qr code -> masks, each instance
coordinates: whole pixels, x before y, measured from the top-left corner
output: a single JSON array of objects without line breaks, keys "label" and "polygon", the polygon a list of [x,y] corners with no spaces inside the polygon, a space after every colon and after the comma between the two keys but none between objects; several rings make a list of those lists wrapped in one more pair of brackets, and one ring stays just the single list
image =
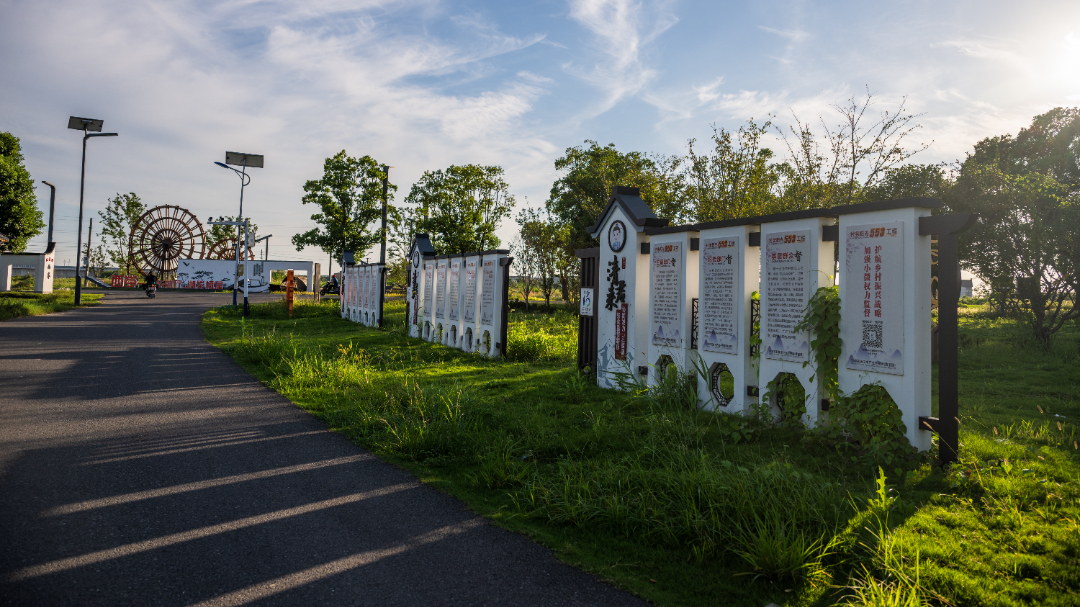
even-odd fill
[{"label": "qr code", "polygon": [[883,321],[874,321],[862,320],[862,344],[864,348],[871,349],[878,349],[882,348],[883,342]]}]

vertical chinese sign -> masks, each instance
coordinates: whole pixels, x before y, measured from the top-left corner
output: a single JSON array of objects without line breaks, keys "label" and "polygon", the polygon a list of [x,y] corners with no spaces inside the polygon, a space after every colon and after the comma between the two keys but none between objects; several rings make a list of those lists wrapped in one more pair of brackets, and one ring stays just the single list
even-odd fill
[{"label": "vertical chinese sign", "polygon": [[424,275],[424,297],[423,302],[424,316],[430,316],[432,312],[433,278],[434,270],[434,262],[425,262]]},{"label": "vertical chinese sign", "polygon": [[846,262],[846,273],[843,279],[845,302],[856,302],[856,317],[860,322],[846,324],[843,338],[846,344],[861,344],[846,360],[846,369],[903,375],[904,317],[904,301],[903,222],[890,222],[879,224],[852,226],[847,229]]},{"label": "vertical chinese sign", "polygon": [[801,363],[809,360],[809,337],[806,331],[796,332],[795,328],[800,322],[809,298],[808,287],[808,278],[810,259],[810,230],[770,233],[766,235],[765,262],[765,293],[767,301],[766,311],[762,322],[762,347],[767,358]]},{"label": "vertical chinese sign", "polygon": [[466,264],[465,283],[465,296],[463,320],[469,323],[475,322],[476,299],[476,279],[477,275],[476,268],[476,260],[468,260]]},{"label": "vertical chinese sign", "polygon": [[703,281],[700,286],[701,350],[727,354],[738,354],[738,323],[736,319],[738,288],[738,270],[742,262],[738,236],[703,239],[701,257]]},{"label": "vertical chinese sign", "polygon": [[461,260],[453,260],[451,263],[448,293],[449,303],[449,320],[458,320],[459,316],[459,296],[460,270]]},{"label": "vertical chinese sign", "polygon": [[683,293],[682,277],[683,256],[682,245],[678,243],[665,243],[652,245],[651,266],[652,291],[650,313],[651,314],[652,345],[678,347],[682,345],[681,324]]},{"label": "vertical chinese sign", "polygon": [[628,304],[624,303],[616,311],[615,338],[615,351],[614,358],[617,360],[626,360],[627,340],[627,326]]},{"label": "vertical chinese sign", "polygon": [[483,260],[483,272],[481,290],[481,313],[480,324],[485,325],[491,325],[493,321],[495,286],[495,270],[496,258]]}]

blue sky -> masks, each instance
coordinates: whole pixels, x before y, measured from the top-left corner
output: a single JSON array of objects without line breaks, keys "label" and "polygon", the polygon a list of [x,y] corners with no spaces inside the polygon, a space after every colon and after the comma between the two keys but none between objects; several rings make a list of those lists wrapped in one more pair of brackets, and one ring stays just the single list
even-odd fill
[{"label": "blue sky", "polygon": [[[65,129],[68,115],[100,118],[121,137],[91,141],[87,167],[86,206],[88,219],[116,192],[136,191],[148,205],[179,204],[201,217],[236,212],[239,180],[213,164],[229,150],[266,154],[266,169],[257,169],[245,196],[245,210],[271,239],[271,258],[326,260],[319,250],[294,251],[290,236],[311,227],[312,208],[300,205],[304,180],[320,177],[322,161],[342,149],[388,163],[401,200],[423,171],[464,163],[501,164],[520,204],[541,205],[556,175],[553,164],[566,148],[590,139],[631,150],[683,155],[688,138],[707,139],[711,124],[731,129],[772,112],[781,126],[795,113],[804,120],[837,121],[831,105],[872,90],[878,110],[895,109],[903,98],[922,126],[910,141],[933,143],[915,162],[958,160],[982,137],[1015,132],[1039,113],[1060,105],[1080,106],[1080,2],[719,2],[604,0],[470,2],[353,0],[123,2],[110,0],[0,0],[0,128],[20,136],[30,173],[58,185],[57,234],[60,261],[74,259],[80,153],[79,133]],[[512,221],[499,230],[505,242],[514,232]],[[48,189],[41,185],[38,201],[47,208]],[[31,242],[31,250],[44,247],[44,234]]]}]

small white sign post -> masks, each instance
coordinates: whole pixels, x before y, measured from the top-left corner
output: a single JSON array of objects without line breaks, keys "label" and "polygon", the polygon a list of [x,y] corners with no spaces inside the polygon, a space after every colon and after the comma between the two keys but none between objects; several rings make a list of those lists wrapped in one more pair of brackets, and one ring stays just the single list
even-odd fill
[{"label": "small white sign post", "polygon": [[756,398],[748,395],[747,386],[758,386],[758,379],[750,352],[752,328],[752,294],[758,287],[759,248],[749,248],[750,234],[759,230],[756,225],[741,225],[711,228],[706,224],[699,224],[700,231],[699,258],[698,352],[709,375],[698,380],[699,398],[713,409],[734,412],[745,410]]},{"label": "small white sign post", "polygon": [[696,231],[667,232],[663,227],[658,230],[647,230],[651,238],[649,245],[650,256],[649,297],[648,385],[655,385],[661,382],[671,364],[684,373],[694,373],[696,356],[692,349],[692,337],[693,323],[692,302],[698,290],[698,255],[690,250],[691,238],[698,236]]},{"label": "small white sign post", "polygon": [[844,214],[839,219],[842,350],[838,363],[838,383],[842,393],[849,394],[868,384],[881,384],[900,408],[909,441],[922,452],[931,448],[931,432],[919,428],[918,417],[931,415],[931,371],[930,354],[931,324],[930,305],[931,269],[930,236],[919,236],[919,217],[930,216],[930,208],[908,207]]},{"label": "small white sign post", "polygon": [[[805,391],[806,414],[803,421],[810,427],[816,425],[820,415],[823,394],[811,353],[810,342],[813,337],[808,331],[796,331],[794,327],[800,323],[810,298],[820,286],[830,286],[835,266],[833,243],[823,241],[823,227],[835,224],[834,218],[823,216],[761,224],[760,237],[762,263],[760,297],[761,330],[760,388],[763,395],[768,383],[774,381],[782,373],[790,373],[797,378]],[[774,414],[779,414],[778,399],[774,394],[772,400]],[[824,216],[828,210],[822,210]]]},{"label": "small white sign post", "polygon": [[462,342],[462,350],[469,352],[476,352],[478,347],[477,326],[477,320],[479,304],[478,294],[480,281],[480,255],[465,255],[463,262],[462,281],[463,285],[461,314],[462,318],[461,328]]}]

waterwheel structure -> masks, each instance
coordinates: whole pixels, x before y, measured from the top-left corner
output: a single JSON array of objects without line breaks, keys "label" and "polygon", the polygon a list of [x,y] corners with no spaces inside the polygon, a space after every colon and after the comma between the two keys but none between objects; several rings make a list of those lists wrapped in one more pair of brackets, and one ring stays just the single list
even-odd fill
[{"label": "waterwheel structure", "polygon": [[206,251],[204,227],[196,216],[186,209],[171,205],[162,205],[150,209],[143,213],[133,225],[129,241],[129,255],[137,271],[142,274],[152,271],[160,277],[174,277],[180,259],[203,258]]}]

